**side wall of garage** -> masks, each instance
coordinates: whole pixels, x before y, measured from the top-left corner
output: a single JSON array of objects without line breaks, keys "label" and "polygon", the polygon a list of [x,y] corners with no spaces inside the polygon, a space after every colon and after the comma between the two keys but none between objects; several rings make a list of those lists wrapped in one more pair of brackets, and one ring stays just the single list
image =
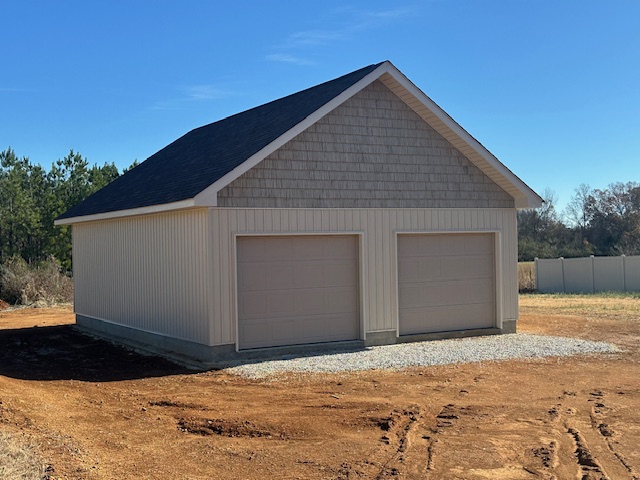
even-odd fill
[{"label": "side wall of garage", "polygon": [[497,270],[496,311],[503,322],[515,322],[517,318],[517,247],[516,210],[510,208],[460,209],[275,209],[211,208],[209,212],[212,243],[211,265],[213,269],[212,292],[214,304],[210,345],[232,344],[236,342],[237,328],[237,238],[248,235],[306,235],[347,234],[356,235],[361,243],[359,250],[360,290],[360,317],[365,335],[377,332],[398,332],[397,235],[404,233],[492,233],[496,239],[495,261]]},{"label": "side wall of garage", "polygon": [[144,343],[165,343],[165,337],[207,345],[210,337],[210,321],[212,280],[210,266],[210,242],[211,232],[208,225],[210,219],[207,209],[193,210],[82,223],[73,226],[74,307],[79,323],[113,336],[137,338]]}]

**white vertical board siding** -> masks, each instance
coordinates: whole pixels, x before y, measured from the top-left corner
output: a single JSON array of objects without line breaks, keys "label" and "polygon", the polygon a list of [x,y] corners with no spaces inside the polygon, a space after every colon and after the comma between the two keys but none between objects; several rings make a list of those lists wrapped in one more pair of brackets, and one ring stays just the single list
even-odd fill
[{"label": "white vertical board siding", "polygon": [[158,214],[121,219],[77,224],[73,226],[73,252],[76,313],[141,330],[205,344],[210,342],[210,303],[213,299],[212,294],[210,263],[210,236],[208,209],[199,209],[167,214]]},{"label": "white vertical board siding", "polygon": [[515,209],[266,209],[210,208],[211,228],[214,235],[213,268],[213,290],[215,297],[213,316],[212,344],[236,343],[236,308],[235,235],[257,234],[272,235],[346,233],[359,234],[361,241],[361,309],[365,332],[396,330],[398,325],[396,232],[496,232],[499,239],[497,251],[498,279],[497,309],[504,321],[517,320],[517,241]]}]

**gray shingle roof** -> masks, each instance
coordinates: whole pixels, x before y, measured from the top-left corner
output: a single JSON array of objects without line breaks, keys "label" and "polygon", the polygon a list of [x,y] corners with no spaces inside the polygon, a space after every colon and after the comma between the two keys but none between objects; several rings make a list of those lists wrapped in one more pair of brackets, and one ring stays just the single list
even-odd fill
[{"label": "gray shingle roof", "polygon": [[153,155],[139,165],[58,217],[64,219],[175,202],[192,198],[266,146],[288,131],[307,117],[377,68],[381,64],[374,64],[363,68],[333,80],[195,129],[186,134]]}]

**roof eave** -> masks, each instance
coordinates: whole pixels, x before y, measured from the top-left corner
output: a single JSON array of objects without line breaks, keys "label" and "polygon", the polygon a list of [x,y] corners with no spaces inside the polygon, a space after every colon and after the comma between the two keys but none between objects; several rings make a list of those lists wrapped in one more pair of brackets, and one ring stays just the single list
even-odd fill
[{"label": "roof eave", "polygon": [[129,209],[113,211],[95,214],[58,219],[54,220],[54,225],[70,225],[89,222],[113,219],[157,213],[180,210],[197,206],[193,198],[175,202],[148,206]]}]

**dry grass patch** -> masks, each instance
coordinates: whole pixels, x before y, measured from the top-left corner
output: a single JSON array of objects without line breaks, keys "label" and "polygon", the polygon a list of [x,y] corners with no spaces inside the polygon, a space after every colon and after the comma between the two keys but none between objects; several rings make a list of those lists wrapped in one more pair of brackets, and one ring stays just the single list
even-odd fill
[{"label": "dry grass patch", "polygon": [[518,262],[518,287],[520,292],[532,292],[536,290],[536,281],[535,262]]},{"label": "dry grass patch", "polygon": [[46,478],[42,462],[30,447],[24,447],[17,442],[14,437],[9,434],[4,432],[0,432],[0,478],[6,480],[39,480]]},{"label": "dry grass patch", "polygon": [[531,314],[573,315],[578,316],[630,320],[635,319],[640,321],[640,293],[603,293],[599,294],[522,294],[519,298],[520,313]]},{"label": "dry grass patch", "polygon": [[59,303],[68,303],[73,301],[73,280],[63,273],[58,263],[53,257],[34,265],[29,264],[19,257],[14,257],[5,261],[0,267],[0,298],[10,304],[33,305],[43,306]]}]

